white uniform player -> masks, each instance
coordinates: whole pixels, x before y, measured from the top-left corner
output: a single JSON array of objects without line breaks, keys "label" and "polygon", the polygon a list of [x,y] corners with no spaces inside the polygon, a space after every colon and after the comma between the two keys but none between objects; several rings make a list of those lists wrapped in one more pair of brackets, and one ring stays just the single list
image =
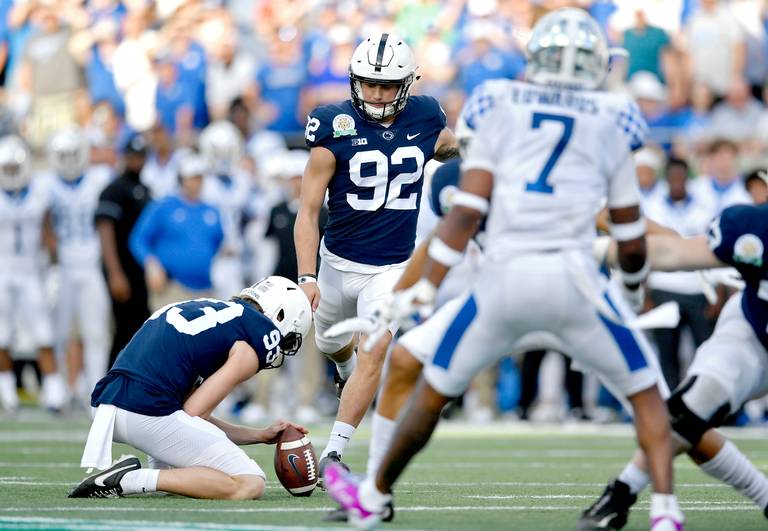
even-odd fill
[{"label": "white uniform player", "polygon": [[18,406],[14,378],[11,370],[10,349],[13,338],[13,314],[18,313],[25,329],[40,352],[39,364],[44,376],[41,403],[50,409],[58,409],[63,405],[65,392],[62,377],[57,373],[52,351],[53,335],[48,302],[44,293],[43,280],[44,256],[42,250],[42,231],[44,216],[50,204],[50,183],[43,177],[32,179],[30,168],[30,154],[24,142],[18,136],[7,136],[0,139],[0,396],[5,408],[13,410]]},{"label": "white uniform player", "polygon": [[[56,314],[56,348],[58,360],[63,360],[71,339],[75,322],[83,347],[83,377],[74,390],[79,399],[87,400],[96,383],[106,373],[110,348],[109,328],[110,302],[106,284],[101,268],[101,256],[99,239],[95,229],[94,216],[100,194],[113,177],[107,166],[88,166],[88,144],[83,134],[76,130],[64,130],[53,136],[49,144],[49,164],[53,173],[52,186],[52,216],[56,237],[61,279]],[[74,375],[70,375],[70,383],[75,383]]]},{"label": "white uniform player", "polygon": [[209,173],[205,178],[202,193],[202,200],[215,206],[220,210],[225,237],[219,254],[212,265],[211,278],[216,296],[225,299],[232,293],[239,292],[244,286],[243,250],[244,246],[242,231],[243,213],[251,197],[251,187],[250,176],[239,166],[243,156],[243,140],[239,132],[231,122],[220,121],[211,124],[201,133],[200,144],[202,153],[210,165]]},{"label": "white uniform player", "polygon": [[633,316],[619,291],[607,283],[590,251],[596,234],[594,220],[606,199],[612,222],[612,235],[620,242],[622,278],[628,289],[636,289],[650,270],[645,254],[645,224],[639,212],[640,196],[632,152],[643,145],[646,126],[635,103],[623,95],[598,92],[607,72],[607,43],[598,24],[581,9],[565,9],[552,12],[537,23],[528,46],[529,60],[527,76],[530,83],[502,80],[487,82],[476,90],[464,108],[465,121],[475,132],[462,165],[463,177],[451,212],[443,219],[431,241],[424,276],[412,288],[396,293],[389,308],[394,319],[400,322],[434,301],[435,293],[448,269],[464,260],[462,251],[486,213],[485,256],[465,295],[445,304],[429,320],[436,334],[408,347],[428,353],[432,360],[424,368],[425,385],[418,389],[375,476],[357,487],[340,465],[330,465],[323,476],[330,495],[350,512],[350,519],[365,525],[379,519],[405,463],[424,446],[449,398],[462,395],[475,375],[509,353],[544,347],[569,354],[579,365],[596,373],[619,396],[626,397],[634,407],[639,440],[653,457],[656,490],[651,499],[652,530],[680,529],[682,514],[672,493],[671,436],[663,402],[656,386],[660,379],[654,354],[645,338],[624,324]]}]

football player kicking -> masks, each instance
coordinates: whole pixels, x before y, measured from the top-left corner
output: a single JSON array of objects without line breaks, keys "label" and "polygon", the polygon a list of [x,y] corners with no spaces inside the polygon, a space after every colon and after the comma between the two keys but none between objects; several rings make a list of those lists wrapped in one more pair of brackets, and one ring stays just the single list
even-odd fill
[{"label": "football player kicking", "polygon": [[617,396],[625,397],[633,407],[639,443],[648,457],[654,492],[651,498],[651,527],[654,531],[682,529],[683,516],[672,493],[671,434],[659,388],[660,374],[648,342],[625,324],[632,316],[620,294],[601,276],[591,252],[595,216],[606,198],[613,237],[619,241],[619,264],[623,283],[629,291],[637,288],[649,271],[645,247],[645,225],[639,210],[639,193],[631,151],[642,145],[645,125],[635,105],[626,96],[598,91],[607,73],[608,52],[605,38],[596,22],[581,9],[555,10],[537,23],[529,44],[528,83],[508,81],[502,98],[496,92],[476,91],[468,105],[467,119],[476,132],[467,149],[460,190],[454,198],[454,207],[440,223],[430,243],[425,274],[412,288],[396,293],[388,308],[395,320],[402,320],[431,304],[438,286],[450,267],[462,261],[462,252],[484,216],[488,212],[484,260],[470,283],[468,293],[444,305],[428,322],[440,331],[427,338],[432,357],[377,472],[358,485],[339,464],[329,464],[325,471],[326,485],[332,497],[347,509],[353,525],[375,527],[391,497],[392,487],[408,463],[431,436],[443,406],[466,389],[473,376],[511,351],[542,346],[570,354],[577,363],[595,372]]},{"label": "football player kicking", "polygon": [[[256,499],[262,496],[265,486],[265,473],[238,445],[261,443],[273,444],[290,423],[279,421],[264,429],[233,425],[211,416],[211,412],[235,387],[261,370],[281,367],[285,357],[296,353],[311,325],[311,310],[307,299],[295,283],[282,277],[271,276],[244,290],[230,300],[198,299],[171,304],[156,311],[144,324],[120,354],[112,368],[94,389],[91,404],[97,408],[80,466],[106,469],[83,480],[69,495],[73,498],[121,496],[127,494],[161,491],[197,498],[220,499]],[[110,466],[112,441],[128,444],[148,454],[150,469],[143,469],[135,456],[123,456]],[[293,425],[306,434],[305,427]]]},{"label": "football player kicking", "polygon": [[[340,462],[345,448],[370,405],[377,389],[388,342],[383,340],[370,349],[360,348],[356,355],[352,332],[330,339],[324,333],[334,324],[356,315],[367,315],[391,293],[413,250],[423,179],[424,164],[430,159],[445,160],[458,155],[453,134],[446,126],[446,118],[436,99],[426,96],[409,96],[411,85],[417,77],[412,50],[401,38],[393,34],[384,33],[366,39],[354,51],[350,66],[351,100],[319,107],[309,114],[305,134],[310,156],[302,181],[300,206],[295,225],[295,238],[300,284],[315,311],[315,337],[318,348],[337,365],[341,404],[326,447],[322,452],[319,465],[320,472],[330,462]],[[323,240],[319,241],[318,214],[328,192],[328,219]],[[318,247],[322,262],[317,272]],[[395,327],[387,333],[387,340],[392,338]]]},{"label": "football player kicking", "polygon": [[[712,223],[708,235],[689,239],[661,236],[650,242],[650,255],[654,270],[686,270],[730,266],[736,267],[746,286],[728,300],[720,315],[713,336],[699,347],[685,379],[667,401],[672,428],[677,436],[673,439],[676,453],[687,452],[705,473],[722,481],[753,501],[768,518],[768,479],[729,441],[714,429],[746,402],[768,394],[768,253],[768,206],[734,206],[727,209]],[[620,529],[626,524],[630,508],[649,481],[645,456],[639,450],[617,478],[607,486],[604,493],[582,516],[578,529]]]}]

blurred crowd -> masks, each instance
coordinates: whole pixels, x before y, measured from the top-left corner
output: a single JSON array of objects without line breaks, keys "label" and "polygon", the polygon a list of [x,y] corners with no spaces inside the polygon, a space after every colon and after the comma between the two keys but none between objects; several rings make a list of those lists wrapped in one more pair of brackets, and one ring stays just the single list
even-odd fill
[{"label": "blurred crowd", "polygon": [[[87,312],[60,318],[61,296],[73,297],[71,274],[61,252],[65,209],[52,217],[39,277],[46,287],[55,338],[47,343],[25,336],[23,313],[14,316],[13,348],[17,361],[37,348],[53,348],[68,394],[83,404],[90,382],[78,373],[96,355],[112,359],[150,312],[173,300],[203,296],[229,297],[246,285],[268,274],[297,277],[292,232],[302,171],[307,158],[303,137],[305,117],[312,107],[349,98],[348,61],[360,38],[377,31],[397,31],[416,51],[419,79],[412,90],[438,98],[452,127],[466,97],[484,79],[524,77],[524,48],[533,23],[550,9],[573,5],[585,8],[602,24],[614,47],[607,89],[630,92],[650,126],[650,142],[637,157],[647,216],[687,236],[705,232],[709,220],[729,204],[768,200],[768,178],[759,170],[768,166],[768,0],[337,0],[0,0],[0,135],[18,134],[27,144],[32,180],[63,179],[73,184],[92,172],[103,176],[90,206],[91,233],[100,250],[92,271],[104,272],[103,307],[112,307],[113,321],[103,319],[95,341],[77,321],[95,322]],[[674,299],[684,312],[680,328],[654,333],[667,379],[673,387],[684,371],[686,355],[710,334],[726,290],[708,288],[693,274],[653,275],[648,306]],[[243,392],[242,400],[225,406],[255,419],[265,415],[270,404],[289,405],[304,423],[334,408],[324,362],[309,345],[302,362],[291,368],[288,378],[302,381],[300,396],[284,397],[285,382]],[[501,407],[527,418],[537,398],[538,373],[545,353],[531,353],[518,366],[505,364],[467,397],[478,418],[490,418]],[[570,415],[587,418],[584,383],[566,369]],[[66,176],[66,156],[86,150],[79,174]],[[543,383],[562,379],[561,371],[544,362]],[[0,400],[7,409],[14,398],[3,392],[3,369],[0,365]],[[48,210],[55,211],[57,198],[52,193]],[[54,397],[48,405],[58,409],[63,402]],[[545,400],[552,397],[546,384],[542,386]]]}]

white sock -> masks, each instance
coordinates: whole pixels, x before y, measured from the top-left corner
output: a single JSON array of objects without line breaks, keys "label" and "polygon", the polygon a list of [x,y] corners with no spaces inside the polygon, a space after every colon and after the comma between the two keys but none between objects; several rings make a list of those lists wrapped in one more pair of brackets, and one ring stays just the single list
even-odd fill
[{"label": "white sock", "polygon": [[346,381],[352,373],[356,366],[357,360],[357,353],[353,351],[351,357],[347,360],[343,362],[335,362],[339,375],[342,379]]},{"label": "white sock", "polygon": [[9,370],[0,372],[0,406],[1,406],[8,410],[14,410],[18,408],[19,404],[18,394],[17,393],[15,376],[13,372]]},{"label": "white sock", "polygon": [[157,491],[157,486],[160,470],[150,469],[138,469],[126,473],[121,479],[120,484],[124,494],[146,493]]},{"label": "white sock", "polygon": [[340,458],[356,429],[354,426],[339,421],[335,421],[332,428],[327,445],[320,458],[322,459],[332,452],[337,452]]},{"label": "white sock", "polygon": [[707,474],[718,479],[732,487],[758,505],[762,511],[768,506],[768,480],[738,449],[733,443],[728,440],[714,458],[704,463],[699,467]]},{"label": "white sock", "polygon": [[372,431],[369,449],[369,456],[367,464],[367,477],[375,477],[376,472],[388,449],[396,429],[396,422],[377,413],[374,413],[372,421]]},{"label": "white sock", "polygon": [[377,489],[374,482],[374,478],[368,477],[359,485],[358,495],[361,505],[370,512],[379,513],[383,510],[387,503],[391,502],[392,496],[389,494],[383,494]]},{"label": "white sock", "polygon": [[634,462],[630,461],[618,477],[618,479],[629,486],[631,494],[637,495],[639,493],[650,483],[650,477],[646,471],[636,466]]},{"label": "white sock", "polygon": [[[651,507],[650,511],[651,525],[652,530],[656,528],[655,523],[660,519],[665,520],[670,519],[675,523],[682,524],[685,519],[680,509],[675,494],[662,494],[653,492],[651,496]],[[672,529],[673,527],[669,522],[663,523],[659,521],[661,529]]]}]

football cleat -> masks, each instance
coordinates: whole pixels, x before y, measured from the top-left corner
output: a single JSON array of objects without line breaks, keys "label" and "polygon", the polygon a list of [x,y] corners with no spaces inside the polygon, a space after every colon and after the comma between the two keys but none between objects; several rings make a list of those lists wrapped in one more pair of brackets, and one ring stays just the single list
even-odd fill
[{"label": "football cleat", "polygon": [[632,494],[627,484],[616,479],[613,483],[609,484],[598,500],[586,510],[582,514],[577,524],[577,531],[620,530],[626,525],[630,508],[637,501],[637,496]]},{"label": "football cleat", "polygon": [[333,451],[328,453],[325,457],[321,458],[318,464],[318,470],[320,477],[318,481],[318,487],[325,491],[324,480],[324,471],[327,466],[332,463],[336,463],[343,467],[345,471],[350,472],[350,467],[341,461],[341,456],[337,452]]},{"label": "football cleat", "polygon": [[367,530],[376,529],[383,519],[383,512],[373,512],[363,507],[359,497],[359,484],[344,467],[341,463],[332,463],[327,466],[323,475],[329,496],[338,503],[347,514],[349,523],[358,529]]},{"label": "football cleat", "polygon": [[[347,511],[340,507],[339,508],[332,510],[323,517],[323,521],[332,522],[348,522],[348,516]],[[391,522],[394,518],[394,508],[392,502],[388,502],[382,513],[382,522]]]},{"label": "football cleat", "polygon": [[109,469],[101,471],[85,478],[82,482],[69,493],[68,498],[101,498],[122,497],[123,490],[119,483],[125,474],[131,471],[140,469],[141,465],[139,459],[132,455],[124,455],[117,459]]}]

